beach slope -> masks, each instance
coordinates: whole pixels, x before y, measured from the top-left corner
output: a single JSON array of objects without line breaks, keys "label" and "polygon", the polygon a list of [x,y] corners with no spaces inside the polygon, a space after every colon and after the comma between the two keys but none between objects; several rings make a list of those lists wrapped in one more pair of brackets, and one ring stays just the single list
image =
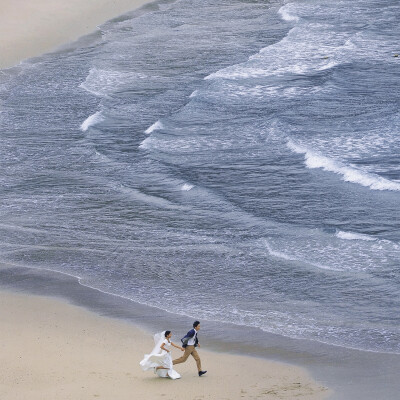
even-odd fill
[{"label": "beach slope", "polygon": [[64,44],[71,42],[86,34],[93,32],[97,26],[108,20],[135,9],[150,1],[146,0],[87,0],[83,1],[75,0],[17,0],[0,0],[0,69],[10,67],[25,59],[49,52]]},{"label": "beach slope", "polygon": [[[150,351],[153,346],[152,336],[126,322],[103,317],[56,299],[0,291],[0,316],[2,323],[0,334],[0,355],[2,368],[0,374],[0,396],[1,400],[86,399],[135,399],[148,400],[163,399],[167,400],[236,399],[324,399],[330,394],[326,388],[312,380],[303,369],[282,364],[243,356],[221,354],[200,350],[203,365],[208,371],[206,376],[198,378],[194,360],[190,359],[176,368],[183,378],[176,381],[159,378],[151,372],[143,372],[138,365],[145,351]],[[180,351],[174,348],[173,357],[179,356]],[[179,331],[173,338],[179,343]]]}]

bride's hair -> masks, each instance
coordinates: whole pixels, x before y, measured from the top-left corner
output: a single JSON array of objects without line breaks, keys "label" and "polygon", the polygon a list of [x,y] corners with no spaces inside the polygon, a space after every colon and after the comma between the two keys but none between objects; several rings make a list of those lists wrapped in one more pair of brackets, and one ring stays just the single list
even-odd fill
[{"label": "bride's hair", "polygon": [[164,334],[166,338],[170,333],[172,332],[168,330],[164,332],[166,333]]}]

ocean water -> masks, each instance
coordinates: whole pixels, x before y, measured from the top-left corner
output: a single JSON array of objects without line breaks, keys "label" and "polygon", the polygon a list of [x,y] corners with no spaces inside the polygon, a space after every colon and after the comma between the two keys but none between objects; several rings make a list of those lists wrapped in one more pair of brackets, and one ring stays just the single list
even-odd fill
[{"label": "ocean water", "polygon": [[156,2],[105,24],[97,32],[57,52],[33,59],[0,73],[0,262],[10,265],[57,271],[80,278],[80,284],[176,314],[252,328],[276,335],[376,353],[400,354],[400,44],[400,5],[397,1],[349,0],[338,1],[180,0]]}]

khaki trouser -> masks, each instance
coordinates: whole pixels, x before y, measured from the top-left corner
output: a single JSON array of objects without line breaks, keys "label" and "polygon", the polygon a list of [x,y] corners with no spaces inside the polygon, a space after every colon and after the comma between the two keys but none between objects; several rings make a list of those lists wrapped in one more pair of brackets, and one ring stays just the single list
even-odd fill
[{"label": "khaki trouser", "polygon": [[174,365],[185,362],[188,359],[189,355],[192,355],[196,362],[198,371],[201,371],[201,361],[199,356],[194,346],[195,345],[188,345],[185,349],[183,356],[175,360],[173,360],[173,365]]}]

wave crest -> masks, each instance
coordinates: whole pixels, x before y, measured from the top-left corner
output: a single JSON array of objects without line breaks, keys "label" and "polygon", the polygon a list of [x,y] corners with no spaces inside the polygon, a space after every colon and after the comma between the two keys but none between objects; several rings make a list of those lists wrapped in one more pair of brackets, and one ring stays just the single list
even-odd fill
[{"label": "wave crest", "polygon": [[107,96],[122,90],[126,87],[131,87],[138,80],[147,78],[146,74],[131,72],[125,72],[113,70],[105,70],[94,68],[92,68],[89,73],[84,82],[79,85],[80,87],[97,96]]},{"label": "wave crest", "polygon": [[341,162],[325,156],[301,146],[289,140],[287,144],[288,148],[298,154],[303,154],[305,158],[305,163],[307,167],[311,169],[318,168],[341,175],[344,181],[358,184],[369,188],[373,190],[383,190],[400,191],[400,183],[392,181],[375,174],[363,171],[357,168],[344,164]]},{"label": "wave crest", "polygon": [[81,125],[80,127],[81,131],[85,132],[86,131],[92,126],[103,121],[104,120],[104,116],[102,115],[101,111],[99,111],[94,114],[90,115]]},{"label": "wave crest", "polygon": [[163,129],[164,127],[164,126],[160,120],[158,120],[148,128],[145,131],[146,134],[151,134],[153,131]]},{"label": "wave crest", "polygon": [[371,241],[375,241],[376,239],[372,237],[365,234],[356,233],[352,232],[339,231],[334,235],[337,237],[344,240],[358,240]]},{"label": "wave crest", "polygon": [[292,4],[287,4],[283,6],[278,10],[278,13],[281,17],[284,20],[290,22],[298,22],[300,18],[296,15],[294,15],[292,10],[293,6]]}]

